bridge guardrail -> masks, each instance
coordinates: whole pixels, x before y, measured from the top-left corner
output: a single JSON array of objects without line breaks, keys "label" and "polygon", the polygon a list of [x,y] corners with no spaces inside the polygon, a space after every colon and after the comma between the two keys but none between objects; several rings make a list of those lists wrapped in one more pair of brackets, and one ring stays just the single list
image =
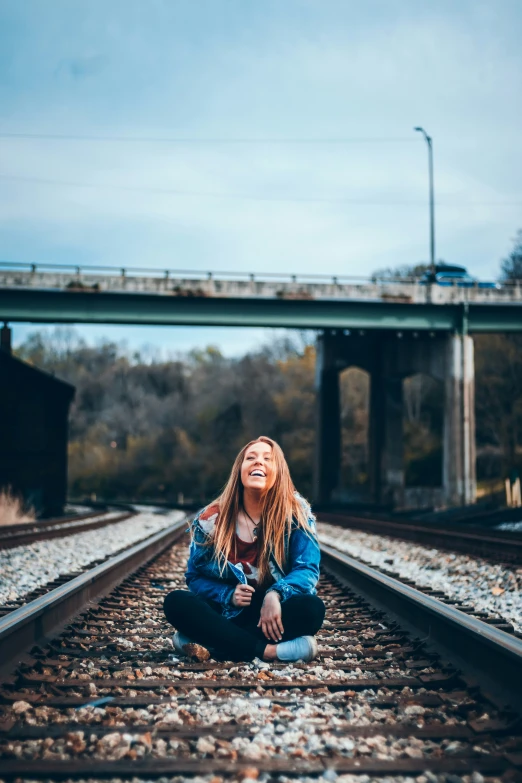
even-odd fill
[{"label": "bridge guardrail", "polygon": [[474,286],[425,284],[418,278],[401,279],[357,276],[306,274],[296,275],[273,272],[249,273],[226,271],[183,270],[136,267],[84,266],[47,263],[36,264],[0,261],[0,288],[23,288],[98,293],[108,292],[149,294],[190,297],[299,299],[304,300],[337,300],[415,304],[505,303],[522,301],[522,281],[515,281],[504,284],[499,288],[483,288],[478,283]]}]

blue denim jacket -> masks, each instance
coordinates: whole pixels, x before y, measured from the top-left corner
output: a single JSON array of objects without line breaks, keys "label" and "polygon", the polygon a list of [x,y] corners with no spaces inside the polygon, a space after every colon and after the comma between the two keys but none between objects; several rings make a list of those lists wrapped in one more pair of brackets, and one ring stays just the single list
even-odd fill
[{"label": "blue denim jacket", "polygon": [[[223,616],[230,618],[239,614],[243,609],[232,604],[233,593],[238,583],[246,584],[247,580],[240,562],[237,566],[228,561],[222,574],[214,555],[214,547],[204,545],[213,534],[218,514],[217,507],[212,506],[201,510],[192,522],[192,538],[187,569],[185,576],[188,587],[195,594],[218,603],[221,607]],[[286,564],[284,572],[277,564],[274,557],[270,555],[269,568],[275,583],[269,587],[268,591],[276,589],[280,596],[282,602],[293,596],[300,595],[315,595],[317,582],[319,577],[320,553],[318,542],[315,533],[315,519],[307,503],[308,522],[314,534],[310,535],[294,522],[290,534],[285,541]]]}]

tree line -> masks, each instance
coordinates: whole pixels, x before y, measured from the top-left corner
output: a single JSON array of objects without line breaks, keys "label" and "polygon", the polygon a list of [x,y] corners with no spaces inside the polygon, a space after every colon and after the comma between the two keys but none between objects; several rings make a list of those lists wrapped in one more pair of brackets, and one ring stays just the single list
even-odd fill
[{"label": "tree line", "polygon": [[225,482],[232,460],[245,441],[262,434],[268,434],[280,442],[291,461],[295,479],[307,494],[311,491],[309,469],[314,427],[314,348],[297,333],[237,359],[224,357],[215,346],[190,352],[169,361],[159,361],[145,353],[130,355],[119,345],[106,341],[94,347],[86,344],[75,330],[57,328],[49,339],[38,332],[29,336],[17,352],[20,357],[74,385],[77,391],[71,408],[69,442],[69,485],[71,497],[82,497],[93,493],[102,498],[151,498],[175,502],[181,492],[188,498],[197,501],[213,496]]}]

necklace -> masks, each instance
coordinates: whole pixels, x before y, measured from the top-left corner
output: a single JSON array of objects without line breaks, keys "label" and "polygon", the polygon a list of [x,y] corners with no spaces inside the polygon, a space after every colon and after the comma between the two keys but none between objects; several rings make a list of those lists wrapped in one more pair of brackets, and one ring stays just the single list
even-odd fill
[{"label": "necklace", "polygon": [[258,533],[260,522],[256,523],[248,513],[244,507],[243,505],[242,509],[244,513],[252,523],[254,526],[252,530],[252,535],[254,543],[256,541],[258,537]]}]

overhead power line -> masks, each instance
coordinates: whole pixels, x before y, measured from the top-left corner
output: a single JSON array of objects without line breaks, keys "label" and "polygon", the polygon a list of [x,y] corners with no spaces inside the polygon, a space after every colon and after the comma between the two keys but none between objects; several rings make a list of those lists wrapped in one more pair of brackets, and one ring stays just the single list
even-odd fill
[{"label": "overhead power line", "polygon": [[5,139],[53,140],[76,141],[142,143],[160,143],[198,145],[326,145],[389,143],[403,143],[412,144],[416,142],[409,137],[335,137],[303,138],[264,138],[236,137],[230,138],[208,137],[144,136],[127,136],[72,134],[12,132],[0,133],[0,138]]},{"label": "overhead power line", "polygon": [[[157,186],[145,186],[123,185],[111,183],[92,183],[14,175],[0,173],[0,180],[18,182],[22,184],[32,184],[57,187],[69,187],[102,190],[108,189],[124,192],[134,192],[158,195],[169,195],[191,197],[198,197],[222,200],[239,200],[263,202],[314,203],[333,203],[372,206],[425,206],[424,200],[399,199],[382,200],[345,197],[297,196],[268,196],[244,193],[227,193],[207,191],[189,190]],[[522,201],[487,202],[469,201],[442,201],[437,202],[442,206],[522,206]]]}]

